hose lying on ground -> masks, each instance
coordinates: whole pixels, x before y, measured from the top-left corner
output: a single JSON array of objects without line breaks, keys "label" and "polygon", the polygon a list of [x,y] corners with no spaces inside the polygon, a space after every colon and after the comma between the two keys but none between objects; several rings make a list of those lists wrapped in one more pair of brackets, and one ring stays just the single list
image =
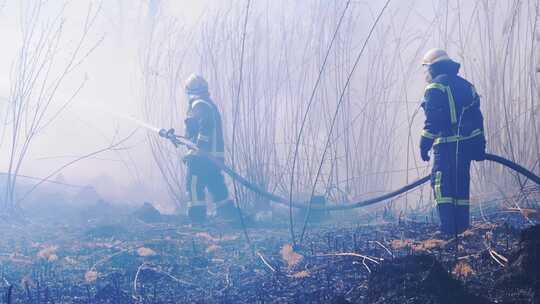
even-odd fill
[{"label": "hose lying on ground", "polygon": [[[312,204],[311,209],[323,209],[327,211],[348,210],[372,205],[400,195],[413,189],[429,181],[431,176],[428,175],[402,187],[394,191],[372,198],[353,203],[345,204],[337,204],[321,206]],[[262,197],[271,201],[289,206],[289,200],[271,193],[248,181],[242,176],[227,166],[221,161],[202,151],[197,151],[202,155],[207,157],[216,165],[228,175],[242,185]],[[540,177],[527,169],[509,160],[497,155],[486,153],[486,160],[498,163],[519,173],[525,176],[540,186]],[[192,149],[197,150],[199,149],[191,142],[182,138],[177,138],[178,141]],[[309,204],[300,202],[293,202],[291,206],[301,209],[309,209]]]}]

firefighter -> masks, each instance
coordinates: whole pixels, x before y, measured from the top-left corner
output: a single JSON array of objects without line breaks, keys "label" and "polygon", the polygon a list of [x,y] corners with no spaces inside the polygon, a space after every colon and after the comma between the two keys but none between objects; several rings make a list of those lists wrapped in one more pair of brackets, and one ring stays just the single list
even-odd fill
[{"label": "firefighter", "polygon": [[[185,90],[188,101],[188,109],[185,121],[185,137],[195,143],[199,149],[208,153],[220,161],[224,161],[224,142],[221,115],[218,108],[210,97],[207,81],[200,75],[193,74],[185,81]],[[229,198],[229,193],[220,169],[206,157],[199,155],[193,150],[189,150],[184,160],[187,167],[186,178],[187,193],[190,200],[188,206],[188,216],[193,223],[204,223],[207,218],[207,207],[205,195],[205,189],[211,194],[212,200],[216,205],[216,215],[220,218],[227,220],[233,220],[237,214],[236,208]]]},{"label": "firefighter", "polygon": [[472,84],[458,75],[460,64],[450,59],[446,52],[441,49],[430,49],[422,59],[422,64],[425,68],[427,85],[425,91],[422,106],[426,117],[420,143],[421,159],[426,162],[430,161],[429,151],[433,148],[434,163],[432,168],[431,183],[440,219],[441,232],[448,234],[460,233],[466,230],[470,225],[469,215],[470,165],[473,160],[480,161],[485,159],[485,152],[486,142],[484,134],[483,117],[480,107],[480,98]]}]

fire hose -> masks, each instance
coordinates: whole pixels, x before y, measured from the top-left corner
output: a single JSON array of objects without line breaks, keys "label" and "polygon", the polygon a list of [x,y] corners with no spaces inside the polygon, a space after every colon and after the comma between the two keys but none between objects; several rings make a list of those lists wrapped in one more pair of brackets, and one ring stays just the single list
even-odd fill
[{"label": "fire hose", "polygon": [[[162,128],[159,132],[160,136],[168,139],[177,147],[184,145],[189,149],[194,151],[199,155],[205,157],[209,160],[225,173],[242,185],[255,193],[261,197],[280,204],[289,205],[289,200],[271,193],[252,183],[226,165],[224,162],[214,157],[209,153],[199,149],[195,144],[186,138],[174,134],[174,129],[166,130]],[[431,176],[429,175],[416,180],[400,188],[385,194],[353,203],[337,205],[318,205],[312,204],[311,207],[307,203],[301,202],[292,202],[293,207],[301,209],[323,209],[327,211],[331,211],[346,210],[364,207],[378,203],[400,195],[413,189],[429,181]],[[486,153],[486,160],[498,163],[523,175],[540,186],[540,177],[529,170],[516,163],[497,155]]]}]

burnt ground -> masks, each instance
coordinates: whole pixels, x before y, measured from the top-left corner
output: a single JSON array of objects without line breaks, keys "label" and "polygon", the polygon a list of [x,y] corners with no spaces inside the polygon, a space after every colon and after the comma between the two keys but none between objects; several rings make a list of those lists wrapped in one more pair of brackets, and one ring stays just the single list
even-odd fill
[{"label": "burnt ground", "polygon": [[540,228],[511,227],[505,217],[492,216],[488,221],[475,222],[473,227],[460,236],[456,253],[456,242],[437,233],[437,226],[432,223],[398,220],[388,223],[362,225],[344,222],[339,225],[329,223],[310,228],[302,246],[291,247],[287,227],[251,226],[248,230],[252,246],[247,243],[242,231],[217,223],[204,227],[193,227],[180,217],[164,217],[150,212],[149,218],[137,213],[118,217],[113,221],[87,220],[82,224],[78,221],[31,220],[25,223],[4,220],[0,227],[0,303],[391,303],[539,303],[539,248]]}]

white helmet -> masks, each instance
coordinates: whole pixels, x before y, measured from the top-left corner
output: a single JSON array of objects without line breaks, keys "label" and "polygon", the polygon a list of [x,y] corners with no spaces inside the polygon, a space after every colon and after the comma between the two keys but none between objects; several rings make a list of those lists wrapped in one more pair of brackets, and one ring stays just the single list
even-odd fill
[{"label": "white helmet", "polygon": [[208,83],[202,76],[195,74],[191,74],[187,79],[185,82],[185,90],[188,95],[192,95],[201,96],[208,95]]},{"label": "white helmet", "polygon": [[451,60],[445,50],[437,48],[434,48],[427,51],[422,59],[421,64],[424,65],[430,65],[440,61]]}]

